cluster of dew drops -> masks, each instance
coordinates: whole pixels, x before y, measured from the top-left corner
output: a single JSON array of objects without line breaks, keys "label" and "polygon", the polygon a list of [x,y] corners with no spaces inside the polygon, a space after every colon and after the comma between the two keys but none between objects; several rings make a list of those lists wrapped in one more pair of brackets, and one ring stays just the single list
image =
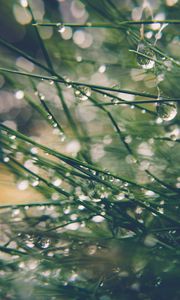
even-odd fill
[{"label": "cluster of dew drops", "polygon": [[[151,48],[146,45],[145,45],[143,41],[141,41],[137,47],[137,51],[141,54],[137,54],[137,62],[143,69],[147,70],[151,69],[155,67],[156,56],[154,52]],[[170,121],[176,117],[177,113],[177,106],[176,102],[170,101],[166,102],[161,102],[157,103],[156,110],[158,116],[161,120],[166,121]],[[78,86],[74,91],[75,96],[78,100],[82,101],[86,101],[91,95],[91,89],[87,86]],[[63,23],[57,23],[56,25],[58,29],[58,32],[62,33],[65,31],[65,27]],[[157,100],[162,100],[159,96]]]},{"label": "cluster of dew drops", "polygon": [[[140,54],[137,54],[137,62],[142,68],[146,70],[151,69],[155,67],[156,56],[154,52],[147,46],[142,42],[141,41],[138,45],[137,50]],[[173,120],[176,116],[178,111],[177,110],[177,106],[176,102],[171,101],[163,102],[164,101],[157,103],[156,110],[158,117],[164,121],[169,121]],[[161,98],[159,96],[157,100],[161,100]]]}]

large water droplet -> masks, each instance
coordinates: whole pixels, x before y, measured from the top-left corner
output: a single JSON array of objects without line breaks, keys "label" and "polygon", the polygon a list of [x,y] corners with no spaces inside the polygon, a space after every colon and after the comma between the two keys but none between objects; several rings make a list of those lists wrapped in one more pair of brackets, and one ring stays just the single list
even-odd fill
[{"label": "large water droplet", "polygon": [[[154,67],[155,63],[155,61],[153,59],[155,59],[155,55],[153,51],[142,43],[140,43],[137,48],[137,50],[138,52],[143,54],[144,55],[138,54],[137,55],[137,63],[142,66],[143,69],[150,69]],[[149,57],[142,56],[145,55]],[[152,59],[150,59],[151,57]]]},{"label": "large water droplet", "polygon": [[169,121],[173,119],[174,119],[177,114],[177,104],[174,102],[160,102],[162,103],[158,103],[156,109],[158,115],[161,119],[165,121]]}]

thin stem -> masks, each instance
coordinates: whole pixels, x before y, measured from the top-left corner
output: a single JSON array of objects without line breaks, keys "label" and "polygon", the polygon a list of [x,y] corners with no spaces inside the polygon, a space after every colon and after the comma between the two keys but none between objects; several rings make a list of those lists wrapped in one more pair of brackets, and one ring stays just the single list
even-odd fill
[{"label": "thin stem", "polygon": [[[126,94],[131,94],[144,97],[157,99],[158,97],[158,95],[151,94],[142,92],[138,92],[129,90],[123,89],[112,88],[104,86],[91,84],[79,82],[71,81],[69,81],[68,84],[74,86],[84,86],[89,87],[93,90],[98,92],[98,90],[102,90],[116,92],[120,92]],[[0,68],[1,71],[18,74],[19,75],[32,77],[40,79],[48,80],[49,81],[53,80],[53,81],[62,83],[67,85],[67,83],[64,79],[60,79],[55,76],[48,76],[37,74],[30,73],[24,72],[19,71],[5,68]]]},{"label": "thin stem", "polygon": [[[150,100],[144,100],[130,101],[122,100],[118,102],[118,101],[115,103],[112,102],[100,103],[95,104],[98,106],[108,106],[121,105],[126,104],[130,105],[141,104],[149,104],[153,103],[154,104],[168,102],[170,101],[175,102],[180,102],[180,99],[173,98],[170,100],[171,99],[166,99]],[[140,107],[141,109],[144,107]],[[114,98],[118,99],[117,97]]]},{"label": "thin stem", "polygon": [[95,23],[88,22],[83,24],[67,23],[60,23],[48,22],[50,23],[43,22],[45,23],[34,22],[32,25],[36,27],[37,26],[52,27],[57,27],[57,28],[62,25],[62,26],[66,27],[77,28],[110,28],[115,29],[122,28],[122,25],[129,25],[154,24],[158,23],[161,24],[166,24],[166,23],[170,24],[174,24],[178,25],[180,24],[180,20],[177,20],[168,19],[164,20],[137,20],[139,21],[130,20],[117,22],[117,24],[110,23],[104,22],[100,23],[100,22]]}]

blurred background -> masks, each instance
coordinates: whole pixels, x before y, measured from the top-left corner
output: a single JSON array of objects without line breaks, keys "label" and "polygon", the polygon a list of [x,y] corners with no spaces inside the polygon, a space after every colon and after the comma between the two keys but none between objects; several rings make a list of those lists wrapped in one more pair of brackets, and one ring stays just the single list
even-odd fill
[{"label": "blurred background", "polygon": [[[164,58],[164,64],[149,70],[144,69],[137,64],[136,55],[128,50],[137,50],[138,42],[125,30],[118,30],[102,28],[59,28],[59,26],[49,27],[37,27],[45,44],[56,71],[65,79],[96,84],[148,93],[157,95],[160,89],[162,96],[177,98],[179,96],[178,69],[169,59]],[[174,158],[177,148],[169,143],[164,151],[169,154],[169,159],[163,158],[161,151],[154,143],[152,139],[152,129],[155,135],[162,135],[166,137],[179,136],[178,123],[177,119],[165,124],[156,115],[156,108],[154,104],[142,105],[142,109],[134,109],[128,105],[109,107],[124,135],[127,143],[142,157],[142,164],[140,168],[133,164],[133,160],[117,137],[106,115],[89,101],[79,101],[71,88],[62,85],[63,93],[68,107],[79,127],[84,128],[84,134],[87,138],[87,143],[93,161],[120,175],[133,178],[142,183],[148,183],[148,179],[143,169],[150,163],[155,174],[166,176],[174,176],[172,180],[176,181],[177,173],[176,168],[173,164]],[[66,138],[61,142],[57,137],[57,130],[48,125],[28,102],[26,96],[30,97],[35,101],[39,101],[33,89],[31,80],[24,76],[1,72],[0,77],[0,121],[7,126],[27,134],[37,141],[50,146],[73,157],[77,157],[81,146],[67,122],[57,90],[51,82],[40,80],[33,80],[36,89],[46,100],[51,110],[66,129]],[[31,24],[32,20],[26,0],[12,1],[1,0],[0,38],[31,56],[41,63],[46,65],[34,28]],[[44,22],[81,24],[87,22],[108,22],[108,7],[100,1],[94,2],[73,0],[55,1],[31,0],[29,2],[37,22]],[[155,0],[145,1],[129,0],[127,1],[113,1],[119,21],[122,18],[136,20],[143,18],[149,19],[154,18],[159,20],[170,19],[179,19],[179,6],[178,1],[174,0],[159,1]],[[15,181],[14,177],[5,166],[1,164],[0,179],[1,190],[0,197],[0,204],[26,202],[33,198],[42,200],[42,196],[35,191],[27,184],[22,185]],[[180,58],[179,45],[179,26],[171,24],[164,28],[159,24],[145,25],[144,34],[150,43],[155,43],[163,51],[176,60]],[[6,47],[1,42],[0,47],[0,66],[6,68],[44,75],[48,74],[15,51]],[[127,101],[140,100],[144,98],[130,94],[119,93],[118,96]],[[100,102],[110,102],[111,98],[91,93]],[[133,27],[134,32],[139,34],[139,26]],[[26,166],[33,168],[30,161],[26,161]],[[157,165],[157,161],[161,161],[161,165]],[[172,165],[174,170],[172,175],[171,170]],[[38,172],[37,166],[34,171]]]},{"label": "blurred background", "polygon": [[[37,147],[18,138],[13,134],[0,132],[0,203],[1,209],[0,220],[0,298],[4,300],[73,300],[120,300],[176,300],[180,299],[179,288],[179,206],[178,195],[180,186],[179,165],[179,120],[178,105],[162,106],[157,110],[157,103],[131,103],[134,101],[157,100],[162,98],[179,100],[180,84],[179,86],[180,35],[179,24],[159,23],[140,25],[125,25],[118,29],[102,27],[94,28],[90,24],[129,20],[178,20],[180,13],[180,6],[178,0],[125,0],[80,0],[0,0],[0,67],[30,74],[39,74],[39,79],[0,70],[0,123],[30,137],[33,141],[65,154],[72,158],[87,161],[105,171],[107,175],[85,168],[80,171],[77,166],[65,164]],[[49,76],[45,58],[36,31],[37,27],[55,70],[67,83],[60,83],[58,89],[52,78],[46,81],[43,76]],[[154,48],[152,60],[142,60],[136,53],[143,43],[143,36],[147,45]],[[53,23],[53,26],[32,26],[32,17],[28,5],[28,1],[37,23]],[[72,81],[91,84],[91,88],[80,90],[73,86]],[[118,89],[116,93],[112,91],[96,90],[95,85]],[[124,182],[108,175],[108,171],[124,178]],[[76,176],[73,172],[78,170],[82,174],[90,173],[91,177]],[[67,196],[58,192],[61,188],[71,194]],[[117,97],[126,103],[117,105]],[[40,180],[32,174],[43,177],[47,182]],[[48,107],[49,113],[45,114],[43,109]],[[14,164],[12,154],[17,163],[21,168]],[[148,176],[147,169],[155,176]],[[61,92],[67,105],[63,103]],[[76,25],[85,23],[86,27]],[[73,26],[62,26],[67,23]]]}]

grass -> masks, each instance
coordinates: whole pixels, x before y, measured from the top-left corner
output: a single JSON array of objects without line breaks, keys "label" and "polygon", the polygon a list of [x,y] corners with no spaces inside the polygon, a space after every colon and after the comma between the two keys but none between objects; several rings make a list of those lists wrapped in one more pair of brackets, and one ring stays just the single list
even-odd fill
[{"label": "grass", "polygon": [[[110,0],[100,2],[86,1],[78,2],[78,9],[88,12],[88,20],[84,22],[63,22],[63,13],[59,23],[59,14],[47,4],[47,17],[41,22],[35,20],[34,1],[29,1],[29,5],[23,9],[31,16],[30,35],[40,56],[35,56],[31,50],[0,37],[0,44],[5,57],[0,59],[0,71],[5,83],[1,90],[17,96],[17,92],[24,95],[17,100],[21,102],[20,111],[14,119],[13,112],[2,109],[0,128],[0,161],[7,173],[14,174],[14,180],[19,190],[25,190],[31,187],[32,197],[28,203],[8,203],[0,206],[1,226],[2,234],[0,248],[0,291],[1,299],[74,300],[163,299],[179,299],[179,234],[180,230],[179,213],[179,162],[177,154],[179,150],[178,119],[179,90],[178,81],[180,61],[176,50],[177,32],[180,22],[178,18],[178,6],[171,9],[165,4],[159,5],[156,13],[165,10],[167,18],[160,20],[153,19],[133,20],[127,7]],[[157,23],[161,25],[168,23],[159,40],[152,26]],[[45,30],[48,28],[57,30],[50,39],[44,40],[41,29]],[[17,64],[17,57],[33,64],[33,71]],[[78,34],[84,34],[83,38],[94,42],[88,46],[79,42]],[[69,30],[74,37],[66,40],[65,31]],[[138,45],[143,44],[148,53],[138,50]],[[17,129],[7,123],[11,117]],[[137,5],[136,1],[131,1],[134,9]],[[150,30],[153,37],[148,38]],[[26,109],[31,113],[29,118]],[[41,200],[36,199],[41,194]],[[34,197],[33,189],[37,192]]]}]

